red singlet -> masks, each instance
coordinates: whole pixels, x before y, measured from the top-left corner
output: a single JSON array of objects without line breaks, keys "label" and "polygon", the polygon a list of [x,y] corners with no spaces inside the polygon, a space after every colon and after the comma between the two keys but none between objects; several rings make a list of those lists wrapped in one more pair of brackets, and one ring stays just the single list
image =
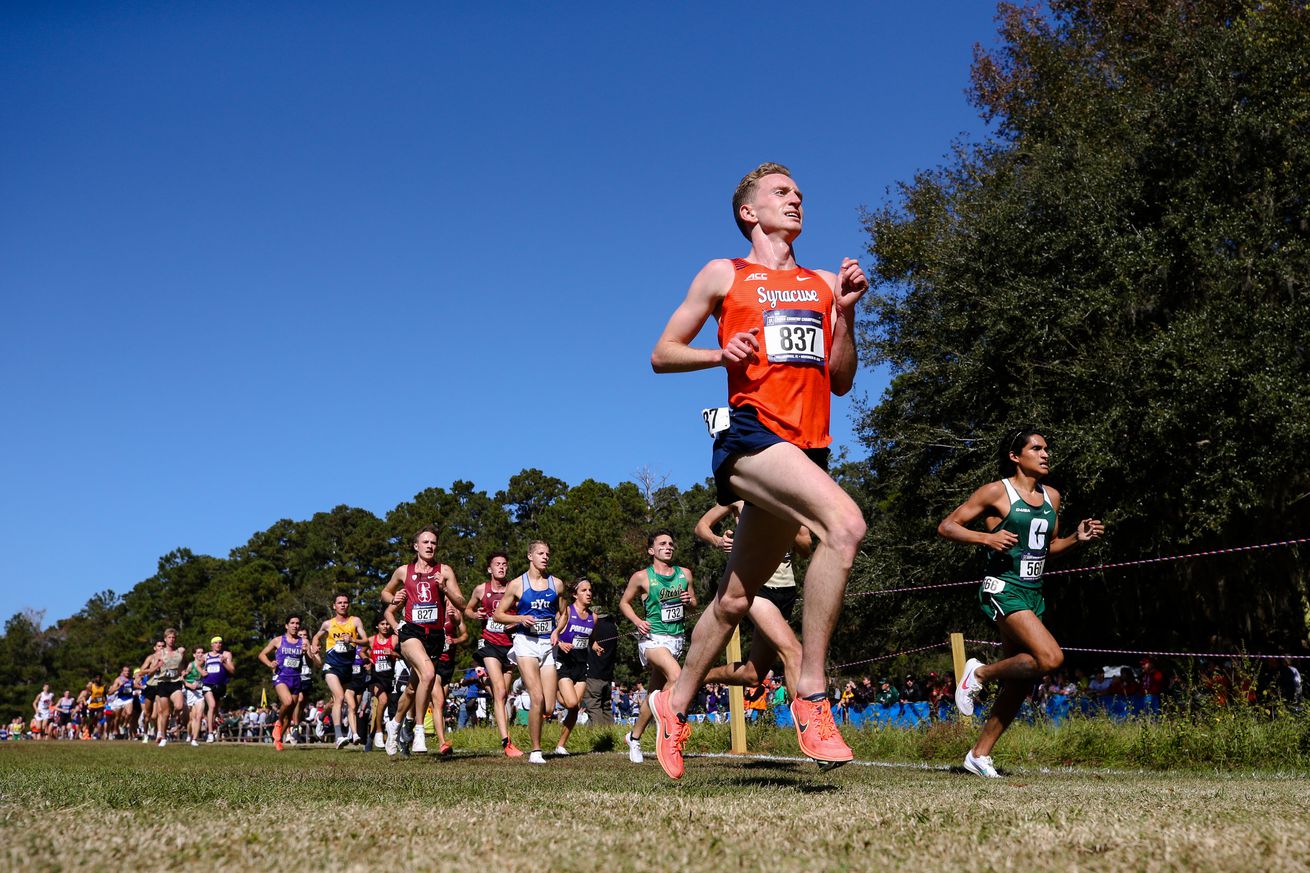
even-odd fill
[{"label": "red singlet", "polygon": [[404,606],[404,618],[406,622],[421,626],[428,633],[442,629],[446,619],[446,608],[444,592],[441,580],[442,564],[437,564],[432,572],[424,574],[417,571],[415,561],[407,565],[404,586],[406,598]]},{"label": "red singlet", "polygon": [[482,583],[482,611],[488,616],[482,626],[482,638],[494,646],[513,646],[514,642],[505,631],[505,626],[492,618],[500,606],[500,601],[505,595],[504,587],[498,591],[492,589],[490,579]]},{"label": "red singlet", "polygon": [[394,652],[395,636],[388,637],[384,643],[381,637],[375,634],[370,640],[370,658],[374,672],[386,672],[394,669],[395,656]]},{"label": "red singlet", "polygon": [[757,328],[760,349],[755,359],[743,367],[728,367],[728,404],[733,407],[748,405],[756,408],[761,424],[785,440],[803,449],[827,447],[832,441],[829,432],[831,388],[828,360],[833,333],[831,316],[834,294],[823,276],[809,269],[773,270],[734,258],[735,279],[720,308],[718,338],[721,346],[735,334]]}]

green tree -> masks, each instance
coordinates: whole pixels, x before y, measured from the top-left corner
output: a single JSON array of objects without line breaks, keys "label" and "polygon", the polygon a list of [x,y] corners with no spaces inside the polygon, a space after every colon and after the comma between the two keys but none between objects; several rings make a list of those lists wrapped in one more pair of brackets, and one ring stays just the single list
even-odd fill
[{"label": "green tree", "polygon": [[[1310,178],[1310,20],[1304,3],[1200,0],[1052,0],[1045,9],[1000,6],[1000,46],[976,55],[970,94],[996,134],[985,142],[957,145],[947,165],[902,184],[894,201],[866,216],[877,281],[860,339],[868,360],[890,366],[894,378],[878,403],[864,410],[858,429],[870,453],[864,485],[873,525],[852,591],[975,577],[982,558],[934,537],[936,522],[973,489],[994,478],[994,450],[1005,430],[1035,422],[1055,449],[1054,482],[1065,493],[1064,519],[1096,514],[1110,523],[1106,544],[1084,560],[1123,559],[1303,535],[1310,520],[1310,477],[1303,453],[1310,440],[1310,216],[1304,179]],[[1078,579],[1059,583],[1056,633],[1068,642],[1293,645],[1305,638],[1306,565],[1290,550]],[[859,629],[895,642],[930,639],[975,611],[969,594],[864,597]]]}]

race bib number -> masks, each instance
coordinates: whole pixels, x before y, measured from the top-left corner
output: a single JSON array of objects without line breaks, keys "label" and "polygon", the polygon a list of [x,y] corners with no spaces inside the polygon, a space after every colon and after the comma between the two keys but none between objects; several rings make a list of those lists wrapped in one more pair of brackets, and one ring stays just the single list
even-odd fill
[{"label": "race bib number", "polygon": [[822,313],[808,310],[780,310],[764,312],[764,338],[768,361],[772,363],[807,364],[822,365],[826,359],[825,343]]},{"label": "race bib number", "polygon": [[206,669],[208,674],[213,675],[217,674],[221,672],[221,664],[217,662],[208,664]]},{"label": "race bib number", "polygon": [[176,680],[179,676],[179,671],[175,669],[165,669],[160,671],[160,678],[166,680]]},{"label": "race bib number", "polygon": [[290,669],[295,669],[300,667],[301,663],[301,658],[297,656],[290,657],[286,657],[283,661],[283,667]]},{"label": "race bib number", "polygon": [[488,620],[485,625],[485,631],[489,633],[505,633],[505,625],[499,622],[492,620]]},{"label": "race bib number", "polygon": [[384,656],[379,656],[374,663],[374,669],[378,672],[387,672],[392,670],[391,658]]},{"label": "race bib number", "polygon": [[589,645],[590,639],[590,634],[584,633],[574,634],[572,645],[575,649],[585,648]]},{"label": "race bib number", "polygon": [[707,427],[710,436],[714,437],[729,428],[731,423],[729,407],[702,409],[702,417]]},{"label": "race bib number", "polygon": [[1040,579],[1044,569],[1045,555],[1039,554],[1030,554],[1026,553],[1021,556],[1019,567],[1019,576],[1021,579],[1031,581]]},{"label": "race bib number", "polygon": [[437,622],[444,619],[443,611],[436,604],[419,604],[413,606],[411,609],[410,621],[419,624],[429,624]]},{"label": "race bib number", "polygon": [[361,665],[355,663],[352,667],[352,674],[359,674],[361,671]]},{"label": "race bib number", "polygon": [[661,605],[661,621],[665,623],[672,623],[681,622],[684,617],[684,603],[680,602],[668,603]]},{"label": "race bib number", "polygon": [[1007,584],[1001,579],[989,576],[983,580],[982,590],[986,593],[991,594],[997,594],[1002,592]]},{"label": "race bib number", "polygon": [[554,630],[554,623],[553,619],[547,618],[541,618],[534,620],[532,627],[532,634],[539,636],[549,635]]},{"label": "race bib number", "polygon": [[333,646],[333,652],[343,654],[348,651],[347,641],[343,638],[339,638]]}]

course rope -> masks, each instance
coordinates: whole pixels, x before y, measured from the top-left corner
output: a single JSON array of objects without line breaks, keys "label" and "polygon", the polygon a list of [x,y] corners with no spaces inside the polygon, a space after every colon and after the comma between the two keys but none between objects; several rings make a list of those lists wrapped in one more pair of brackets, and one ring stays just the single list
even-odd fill
[{"label": "course rope", "polygon": [[[1190,658],[1206,658],[1275,660],[1286,658],[1290,660],[1310,660],[1310,655],[1245,653],[1241,652],[1218,653],[1214,652],[1189,652],[1142,650],[1133,650],[1110,648],[1097,648],[1066,646],[1061,645],[1063,651],[1089,653]],[[978,645],[1001,646],[999,641],[965,639],[965,642]]]},{"label": "course rope", "polygon": [[[1292,546],[1310,543],[1310,536],[1290,540],[1203,551],[1167,556],[1093,565],[1045,572],[1042,576],[1070,575],[1144,566],[1200,558]],[[909,586],[895,588],[849,593],[848,597],[870,596],[944,589],[981,584],[982,578],[956,582]]]}]

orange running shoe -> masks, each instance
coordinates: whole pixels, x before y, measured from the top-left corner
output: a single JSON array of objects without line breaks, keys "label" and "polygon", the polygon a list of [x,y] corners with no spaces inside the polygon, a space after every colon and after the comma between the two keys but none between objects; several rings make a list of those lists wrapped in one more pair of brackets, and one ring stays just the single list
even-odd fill
[{"label": "orange running shoe", "polygon": [[440,746],[438,754],[443,757],[450,757],[453,753],[453,747],[450,741],[446,741]]},{"label": "orange running shoe", "polygon": [[524,752],[518,748],[510,741],[503,746],[503,750],[505,755],[510,758],[516,758],[524,756]]},{"label": "orange running shoe", "polygon": [[682,750],[691,734],[691,725],[684,720],[680,720],[672,710],[663,690],[651,691],[647,700],[656,725],[656,738],[655,742],[658,761],[669,778],[678,779],[685,773]]},{"label": "orange running shoe", "polygon": [[849,762],[853,757],[852,751],[842,738],[835,724],[828,699],[825,694],[821,700],[798,698],[792,702],[790,707],[797,733],[801,753],[816,761],[825,770]]},{"label": "orange running shoe", "polygon": [[279,751],[283,751],[283,744],[281,740],[282,734],[282,724],[280,720],[274,723],[272,734],[273,737],[275,750]]}]

